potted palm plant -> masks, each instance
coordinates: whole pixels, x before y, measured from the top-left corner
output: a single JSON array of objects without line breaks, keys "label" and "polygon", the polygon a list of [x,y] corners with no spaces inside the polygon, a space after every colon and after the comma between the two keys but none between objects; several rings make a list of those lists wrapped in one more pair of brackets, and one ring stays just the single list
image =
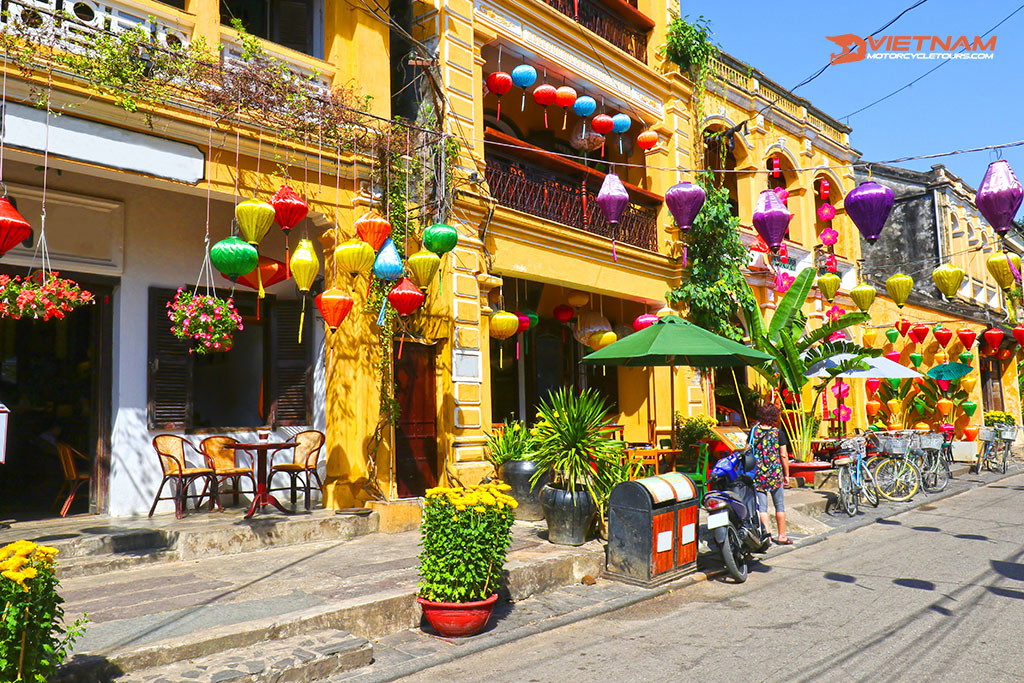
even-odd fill
[{"label": "potted palm plant", "polygon": [[608,438],[612,427],[607,404],[595,391],[588,389],[579,393],[563,387],[542,401],[538,409],[538,420],[533,431],[536,452],[534,458],[541,469],[531,479],[535,484],[549,470],[553,480],[541,489],[540,499],[548,525],[550,541],[557,544],[580,545],[585,542],[599,506],[594,493],[610,490],[606,480],[621,469],[622,443]]},{"label": "potted palm plant", "polygon": [[521,421],[509,420],[504,423],[502,428],[488,435],[487,450],[488,460],[494,467],[499,478],[511,487],[509,493],[519,504],[515,511],[516,520],[534,521],[543,519],[544,515],[539,498],[540,491],[550,479],[550,475],[545,471],[536,482],[530,481],[539,469],[536,461],[532,459],[534,448],[532,434]]}]

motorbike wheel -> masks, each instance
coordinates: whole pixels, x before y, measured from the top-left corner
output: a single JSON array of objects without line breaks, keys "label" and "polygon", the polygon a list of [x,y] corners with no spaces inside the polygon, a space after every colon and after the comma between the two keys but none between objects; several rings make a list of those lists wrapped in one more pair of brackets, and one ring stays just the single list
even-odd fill
[{"label": "motorbike wheel", "polygon": [[742,583],[746,581],[748,574],[748,564],[747,555],[743,547],[743,544],[734,527],[730,526],[727,530],[726,536],[722,544],[722,553],[723,559],[729,574],[738,583]]}]

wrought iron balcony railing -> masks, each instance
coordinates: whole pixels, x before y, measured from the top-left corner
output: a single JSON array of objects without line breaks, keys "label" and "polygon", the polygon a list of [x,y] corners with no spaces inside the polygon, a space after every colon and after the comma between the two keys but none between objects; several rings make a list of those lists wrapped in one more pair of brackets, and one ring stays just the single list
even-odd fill
[{"label": "wrought iron balcony railing", "polygon": [[[618,13],[614,12],[599,0],[543,0],[550,6],[567,16],[572,18],[585,27],[643,63],[647,64],[647,31],[652,26],[647,26],[649,19],[623,0],[612,0],[623,9]],[[630,26],[631,21],[639,26]]]},{"label": "wrought iron balcony railing", "polygon": [[605,219],[596,200],[597,193],[593,187],[584,188],[583,181],[572,182],[564,177],[517,160],[489,155],[486,160],[486,176],[491,194],[500,205],[651,251],[657,250],[657,207],[630,202],[617,227],[610,225]]}]

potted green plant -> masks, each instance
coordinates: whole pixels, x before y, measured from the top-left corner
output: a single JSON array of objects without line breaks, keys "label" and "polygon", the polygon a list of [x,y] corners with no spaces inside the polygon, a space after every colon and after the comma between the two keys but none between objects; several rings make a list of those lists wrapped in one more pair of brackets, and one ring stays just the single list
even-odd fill
[{"label": "potted green plant", "polygon": [[422,515],[419,594],[418,601],[428,622],[441,636],[454,637],[475,635],[485,627],[494,607],[508,549],[511,542],[511,529],[517,502],[506,493],[510,487],[500,482],[471,487],[435,488],[427,491]]},{"label": "potted green plant", "polygon": [[519,504],[515,511],[516,520],[534,521],[543,519],[544,515],[539,499],[540,491],[550,479],[550,474],[545,472],[535,483],[531,481],[538,468],[536,461],[532,459],[534,447],[531,431],[521,421],[509,420],[504,423],[502,428],[489,434],[487,444],[487,458],[494,467],[499,478],[511,487],[510,494]]},{"label": "potted green plant", "polygon": [[685,451],[699,444],[704,440],[714,436],[713,428],[718,424],[711,416],[701,415],[683,417],[677,412],[675,416],[674,424],[676,443],[679,448]]},{"label": "potted green plant", "polygon": [[604,399],[591,389],[579,392],[563,387],[542,401],[538,409],[538,420],[534,429],[535,459],[541,470],[534,474],[533,483],[539,481],[545,470],[550,471],[553,480],[541,489],[540,499],[548,524],[549,540],[555,544],[580,545],[585,542],[598,508],[597,494],[606,498],[616,471],[621,470],[622,443],[608,438],[613,423],[608,417],[608,407]]}]

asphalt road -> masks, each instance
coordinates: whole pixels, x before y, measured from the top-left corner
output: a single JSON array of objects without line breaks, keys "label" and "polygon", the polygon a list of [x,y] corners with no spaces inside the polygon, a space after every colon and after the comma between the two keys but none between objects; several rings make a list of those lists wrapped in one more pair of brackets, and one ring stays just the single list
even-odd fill
[{"label": "asphalt road", "polygon": [[411,681],[749,681],[1024,681],[1024,475],[1019,475],[930,504],[846,534],[834,535],[821,543],[771,558],[755,568],[745,585],[716,579],[639,605],[477,653],[402,680]]}]

